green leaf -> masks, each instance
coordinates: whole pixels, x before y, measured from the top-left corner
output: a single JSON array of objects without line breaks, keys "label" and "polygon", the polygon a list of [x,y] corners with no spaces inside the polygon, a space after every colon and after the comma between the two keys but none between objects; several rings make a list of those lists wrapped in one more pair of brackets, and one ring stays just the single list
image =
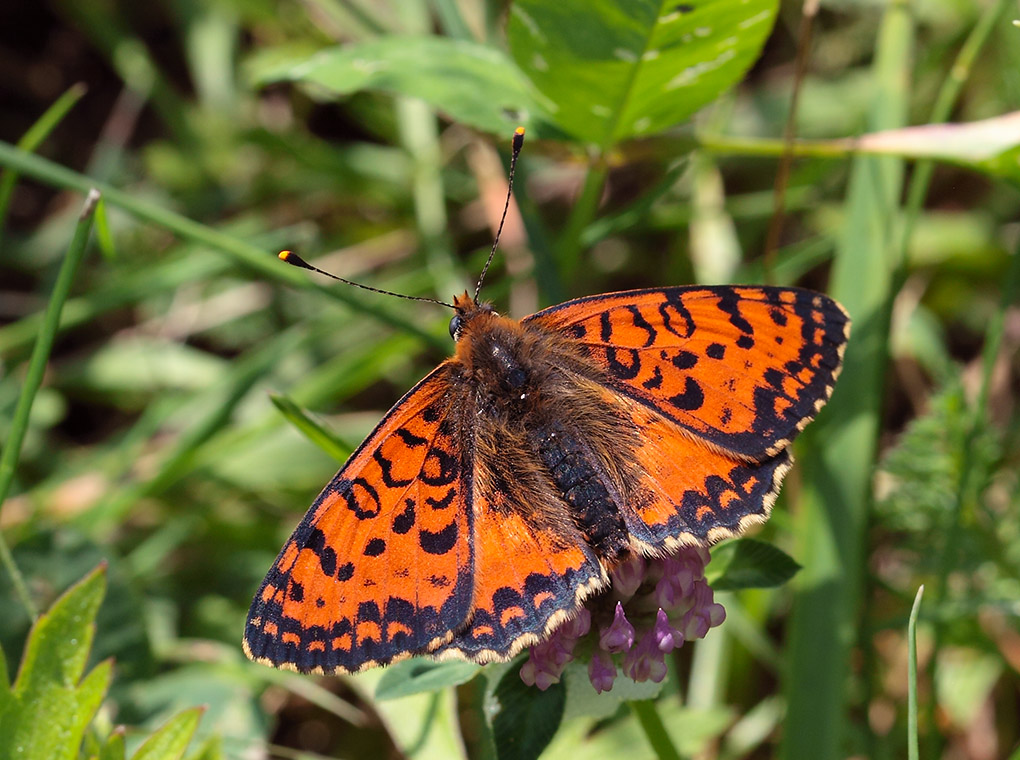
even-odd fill
[{"label": "green leaf", "polygon": [[109,736],[101,749],[99,760],[125,760],[126,754],[124,735],[126,730],[122,727],[117,727]]},{"label": "green leaf", "polygon": [[521,123],[540,132],[553,106],[543,104],[530,82],[501,50],[473,42],[433,36],[391,36],[353,45],[326,49],[314,55],[283,58],[278,54],[252,60],[248,67],[255,84],[262,85],[284,80],[295,81],[322,88],[333,95],[350,95],[367,89],[420,98],[459,122],[498,134],[508,135]]},{"label": "green leaf", "polygon": [[713,589],[718,591],[754,588],[772,588],[783,584],[792,578],[801,566],[784,552],[773,545],[753,539],[741,539],[716,546],[712,552],[712,560],[706,571],[706,576]]},{"label": "green leaf", "polygon": [[0,760],[71,760],[76,757],[86,728],[105,693],[109,682],[111,667],[108,661],[97,666],[85,679],[81,680],[95,631],[94,621],[105,590],[105,565],[101,565],[63,594],[32,628],[17,678],[11,690],[3,689],[5,695],[0,704]]},{"label": "green leaf", "polygon": [[653,134],[680,122],[739,81],[756,59],[776,17],[776,0],[559,0],[516,0],[511,10],[507,36],[513,57],[543,95],[556,104],[555,121],[565,132],[605,149],[626,138]]},{"label": "green leaf", "polygon": [[188,744],[193,737],[205,708],[193,708],[181,712],[170,719],[145,741],[132,756],[132,760],[177,760],[183,756]]},{"label": "green leaf", "polygon": [[499,760],[531,760],[538,757],[554,737],[563,718],[566,699],[566,688],[562,682],[556,683],[544,691],[526,685],[521,679],[518,667],[509,667],[497,685],[492,697],[492,730]]},{"label": "green leaf", "polygon": [[411,659],[396,664],[386,669],[375,690],[376,699],[387,700],[425,692],[435,691],[450,686],[455,686],[468,682],[478,674],[481,667],[473,663],[452,661],[440,663],[421,659]]},{"label": "green leaf", "polygon": [[193,753],[187,755],[187,760],[223,760],[224,757],[219,737],[210,737]]}]

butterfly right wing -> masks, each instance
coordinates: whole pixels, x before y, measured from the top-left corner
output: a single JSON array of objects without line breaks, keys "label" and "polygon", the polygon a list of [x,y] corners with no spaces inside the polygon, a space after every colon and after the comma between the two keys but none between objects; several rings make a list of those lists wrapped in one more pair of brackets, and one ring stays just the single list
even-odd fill
[{"label": "butterfly right wing", "polygon": [[803,289],[760,286],[691,286],[621,292],[586,297],[548,308],[522,320],[523,324],[551,330],[565,338],[604,372],[604,379],[612,389],[660,413],[696,437],[747,460],[759,460],[780,453],[828,400],[838,375],[849,330],[849,318],[841,306],[827,296]]},{"label": "butterfly right wing", "polygon": [[249,657],[261,663],[303,672],[350,673],[434,648],[449,640],[470,614],[472,589],[471,512],[461,444],[456,438],[454,418],[459,387],[449,382],[449,364],[444,364],[423,380],[397,403],[318,497],[277,558],[252,603],[245,631],[244,648]]}]

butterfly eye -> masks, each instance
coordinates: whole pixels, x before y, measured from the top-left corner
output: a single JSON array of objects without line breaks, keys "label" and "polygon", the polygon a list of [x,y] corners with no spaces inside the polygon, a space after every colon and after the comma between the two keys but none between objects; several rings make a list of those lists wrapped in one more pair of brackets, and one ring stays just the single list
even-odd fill
[{"label": "butterfly eye", "polygon": [[460,315],[456,315],[450,319],[449,330],[451,337],[455,340],[457,340],[464,321]]}]

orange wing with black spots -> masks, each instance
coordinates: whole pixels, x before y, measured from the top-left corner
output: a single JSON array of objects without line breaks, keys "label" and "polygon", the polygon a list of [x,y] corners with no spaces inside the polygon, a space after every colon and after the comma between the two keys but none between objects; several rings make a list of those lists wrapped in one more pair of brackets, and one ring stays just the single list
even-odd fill
[{"label": "orange wing with black spots", "polygon": [[472,599],[471,513],[461,445],[456,436],[457,388],[448,382],[449,365],[445,363],[405,395],[324,489],[283,548],[252,603],[245,632],[244,648],[253,660],[302,672],[349,673],[442,645],[467,621]]},{"label": "orange wing with black spots", "polygon": [[840,367],[850,322],[843,308],[824,295],[800,289],[753,286],[720,286],[716,287],[681,287],[621,292],[579,299],[543,310],[522,321],[569,336],[575,345],[604,371],[610,388],[656,411],[702,440],[748,460],[760,460],[780,453],[829,398]]},{"label": "orange wing with black spots", "polygon": [[435,653],[439,658],[450,657],[482,663],[507,660],[554,628],[579,607],[584,599],[608,583],[608,577],[595,554],[578,531],[570,533],[539,529],[522,515],[495,508],[492,499],[480,494],[475,496],[475,585],[472,616],[469,623]]},{"label": "orange wing with black spots", "polygon": [[622,419],[641,431],[641,440],[634,452],[638,480],[635,497],[622,511],[633,546],[640,553],[658,553],[663,549],[670,551],[683,544],[709,544],[743,533],[748,527],[765,521],[778,494],[782,479],[792,464],[790,453],[785,449],[760,461],[748,461],[717,447],[706,445],[663,415],[631,399],[607,394],[606,402],[617,409]]}]

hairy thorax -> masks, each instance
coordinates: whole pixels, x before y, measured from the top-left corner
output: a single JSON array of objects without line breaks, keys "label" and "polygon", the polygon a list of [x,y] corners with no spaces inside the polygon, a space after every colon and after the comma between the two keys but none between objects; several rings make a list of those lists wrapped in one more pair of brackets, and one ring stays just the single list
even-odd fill
[{"label": "hairy thorax", "polygon": [[624,463],[631,463],[638,440],[636,428],[604,402],[598,381],[600,370],[575,352],[567,341],[544,330],[487,312],[474,315],[461,331],[453,364],[462,392],[473,397],[466,407],[474,410],[471,426],[475,456],[477,485],[496,496],[495,509],[517,512],[567,543],[581,537],[608,563],[614,562],[627,547],[627,533],[622,513],[634,490],[625,473]]}]

